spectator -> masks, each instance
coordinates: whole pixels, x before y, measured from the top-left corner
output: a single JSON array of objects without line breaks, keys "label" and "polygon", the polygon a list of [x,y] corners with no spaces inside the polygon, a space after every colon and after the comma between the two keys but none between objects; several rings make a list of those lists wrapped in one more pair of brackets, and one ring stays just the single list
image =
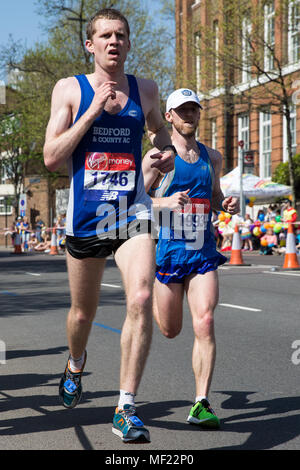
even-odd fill
[{"label": "spectator", "polygon": [[282,209],[283,209],[282,216],[283,214],[283,220],[285,223],[290,222],[295,222],[297,219],[297,213],[295,209],[293,208],[290,200],[288,200],[284,205]]},{"label": "spectator", "polygon": [[39,218],[35,225],[36,235],[36,239],[37,237],[38,242],[42,242],[42,231],[45,226],[44,222],[40,219]]},{"label": "spectator", "polygon": [[251,219],[249,214],[245,213],[245,220],[242,222],[241,227],[241,238],[243,242],[243,250],[247,251],[245,250],[253,251],[252,236],[251,230],[250,228],[253,223],[252,219]]},{"label": "spectator", "polygon": [[277,252],[278,247],[276,234],[275,236],[272,228],[269,228],[264,236],[262,236],[260,241],[261,245],[260,255],[261,254],[267,255],[271,255],[276,252]]},{"label": "spectator", "polygon": [[51,236],[48,234],[47,233],[45,241],[40,243],[34,247],[34,250],[40,252],[46,252],[44,253],[50,252],[51,246]]}]

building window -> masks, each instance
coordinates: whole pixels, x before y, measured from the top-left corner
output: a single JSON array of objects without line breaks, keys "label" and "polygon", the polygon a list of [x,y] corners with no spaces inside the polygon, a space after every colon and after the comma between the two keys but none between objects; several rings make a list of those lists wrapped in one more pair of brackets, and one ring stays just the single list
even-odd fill
[{"label": "building window", "polygon": [[200,44],[201,36],[199,32],[197,32],[194,37],[195,57],[195,64],[196,84],[196,88],[197,94],[199,94],[201,89],[201,61],[200,48]]},{"label": "building window", "polygon": [[249,148],[249,115],[247,114],[238,116],[238,140],[244,142],[243,150],[248,150]]},{"label": "building window", "polygon": [[241,31],[242,37],[241,41],[242,51],[242,83],[247,82],[251,79],[251,45],[250,47],[251,41],[251,34],[252,26],[250,20],[247,18],[243,18],[242,25],[242,33]]},{"label": "building window", "polygon": [[294,0],[289,3],[288,20],[288,53],[289,63],[294,63],[300,61],[300,0]]},{"label": "building window", "polygon": [[216,119],[214,118],[215,119],[211,119],[211,147],[214,149],[218,148],[217,147],[217,128]]},{"label": "building window", "polygon": [[264,5],[264,61],[265,71],[272,70],[274,67],[274,58],[275,36],[275,14],[274,1],[270,1]]},{"label": "building window", "polygon": [[219,78],[219,25],[217,20],[216,19],[213,23],[213,31],[214,51],[213,74],[213,86],[218,86]]},{"label": "building window", "polygon": [[265,178],[271,178],[271,148],[272,150],[271,141],[271,114],[265,111],[260,113],[260,127],[259,131],[260,151],[260,177]]},{"label": "building window", "polygon": [[[296,154],[297,146],[296,122],[297,118],[296,107],[293,103],[290,106],[291,129],[292,139],[292,152],[294,156]],[[287,121],[285,116],[283,116],[283,162],[287,162],[288,160],[288,151],[287,132]]]},{"label": "building window", "polygon": [[0,197],[0,215],[11,215],[12,213],[12,206],[6,202],[4,197]]}]

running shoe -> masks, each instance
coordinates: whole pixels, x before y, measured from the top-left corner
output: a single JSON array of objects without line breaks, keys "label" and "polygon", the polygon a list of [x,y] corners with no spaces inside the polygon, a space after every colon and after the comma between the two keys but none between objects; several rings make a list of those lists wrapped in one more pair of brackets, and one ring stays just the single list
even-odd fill
[{"label": "running shoe", "polygon": [[150,442],[150,435],[149,431],[145,428],[143,423],[137,416],[135,407],[126,403],[123,410],[121,410],[117,407],[114,414],[112,432],[121,438],[123,442]]},{"label": "running shoe", "polygon": [[74,372],[71,371],[69,366],[70,356],[69,356],[65,370],[60,382],[59,389],[59,395],[62,403],[65,407],[70,409],[75,407],[81,399],[82,393],[81,377],[83,372],[87,356],[87,352],[85,350],[85,356],[84,363],[80,371]]},{"label": "running shoe", "polygon": [[206,399],[202,399],[202,400],[195,403],[192,407],[188,416],[187,421],[192,424],[196,424],[204,427],[217,429],[220,427],[220,423],[219,419],[211,407],[209,403]]}]

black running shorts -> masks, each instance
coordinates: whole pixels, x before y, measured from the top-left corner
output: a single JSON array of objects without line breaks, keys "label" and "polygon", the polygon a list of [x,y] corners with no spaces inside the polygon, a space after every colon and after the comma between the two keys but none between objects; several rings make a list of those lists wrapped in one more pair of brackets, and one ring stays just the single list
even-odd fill
[{"label": "black running shorts", "polygon": [[[144,221],[142,232],[137,229],[139,222],[136,223],[132,222],[128,228],[128,238],[118,238],[118,236],[111,238],[105,238],[97,236],[83,237],[66,236],[66,248],[71,256],[78,259],[82,259],[90,257],[95,258],[105,258],[115,253],[120,246],[129,239],[142,233],[151,233],[151,221]],[[144,231],[146,226],[146,232]]]}]

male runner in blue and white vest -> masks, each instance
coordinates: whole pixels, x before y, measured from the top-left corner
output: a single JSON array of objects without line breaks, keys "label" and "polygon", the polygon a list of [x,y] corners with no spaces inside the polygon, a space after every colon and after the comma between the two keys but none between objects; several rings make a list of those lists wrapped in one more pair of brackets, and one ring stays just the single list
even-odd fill
[{"label": "male runner in blue and white vest", "polygon": [[174,167],[174,150],[160,111],[157,85],[152,80],[140,79],[124,73],[124,64],[130,48],[128,20],[116,9],[102,9],[88,22],[86,48],[94,56],[95,70],[93,74],[76,76],[59,80],[53,90],[50,120],[47,129],[44,150],[45,166],[52,172],[67,162],[70,176],[70,194],[67,215],[66,239],[67,259],[71,296],[71,307],[67,320],[67,331],[70,355],[59,389],[61,399],[65,407],[72,408],[78,403],[82,392],[81,377],[86,359],[86,348],[92,323],[98,304],[101,281],[107,256],[113,253],[124,280],[127,303],[127,316],[122,330],[121,345],[120,397],[113,421],[113,432],[127,442],[141,438],[149,440],[149,433],[135,413],[134,397],[137,391],[150,347],[152,330],[152,291],[154,276],[154,243],[147,224],[146,234],[137,229],[150,219],[151,200],[145,191],[141,166],[141,152],[143,129],[146,124],[152,143],[159,149],[151,163],[165,173]]},{"label": "male runner in blue and white vest", "polygon": [[167,100],[165,118],[172,126],[172,142],[176,150],[175,169],[164,176],[158,169],[151,168],[151,156],[156,153],[157,149],[150,150],[143,159],[143,170],[146,190],[153,196],[154,207],[160,211],[160,230],[156,253],[156,277],[154,291],[154,316],[162,332],[166,337],[173,338],[179,334],[182,326],[183,298],[186,291],[193,322],[194,334],[194,343],[192,360],[196,389],[196,399],[188,417],[189,422],[212,428],[219,428],[219,420],[209,404],[208,395],[214,368],[216,350],[213,314],[218,301],[218,282],[217,267],[227,261],[225,257],[217,252],[215,239],[211,224],[212,209],[225,211],[231,214],[237,213],[239,209],[239,202],[237,198],[224,198],[220,185],[220,175],[222,164],[222,158],[219,152],[197,141],[195,135],[199,123],[201,106],[198,96],[191,90],[182,88],[173,92]]}]

